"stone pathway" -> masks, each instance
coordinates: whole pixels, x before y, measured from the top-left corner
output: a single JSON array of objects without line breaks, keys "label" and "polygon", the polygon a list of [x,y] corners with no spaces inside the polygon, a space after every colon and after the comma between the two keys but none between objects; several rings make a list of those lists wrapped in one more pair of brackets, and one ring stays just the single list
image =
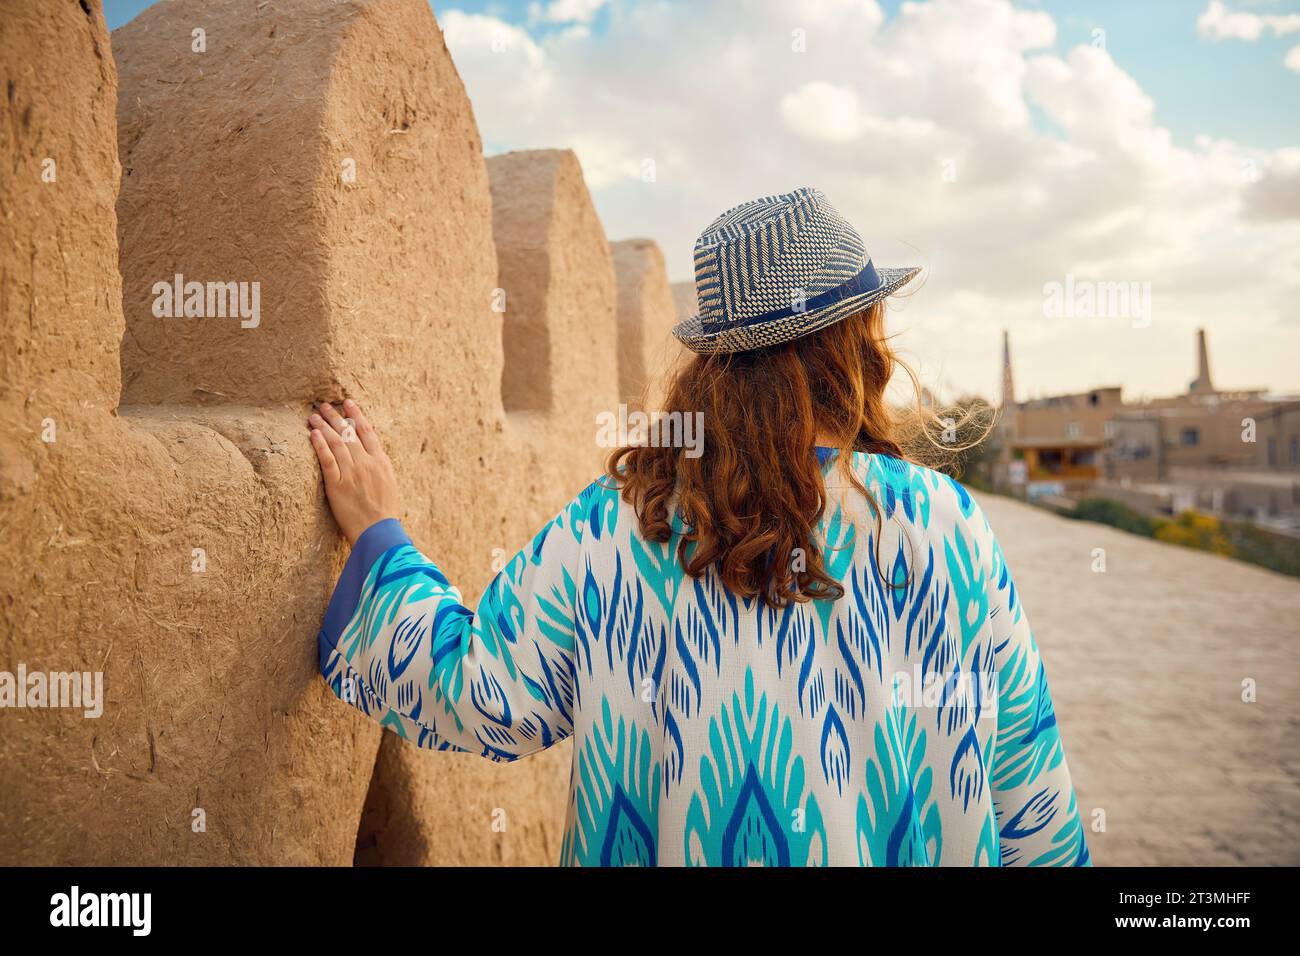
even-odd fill
[{"label": "stone pathway", "polygon": [[[1007,498],[984,494],[979,499],[1002,543],[1043,656],[1084,820],[1104,810],[1104,832],[1089,831],[1089,842],[1096,865],[1300,865],[1300,709],[1300,581],[1236,561],[1135,536],[1096,524],[1065,519]],[[1257,684],[1257,702],[1243,703],[1243,680]],[[1105,572],[1093,571],[1095,549],[1104,549]]]}]

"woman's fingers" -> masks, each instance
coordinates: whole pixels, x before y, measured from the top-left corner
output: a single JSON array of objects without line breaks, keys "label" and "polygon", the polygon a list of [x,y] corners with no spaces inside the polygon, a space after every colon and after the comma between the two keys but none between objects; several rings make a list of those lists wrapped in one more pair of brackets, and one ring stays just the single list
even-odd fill
[{"label": "woman's fingers", "polygon": [[[332,458],[337,476],[347,472],[354,463],[354,458],[363,458],[369,455],[383,455],[382,448],[376,431],[370,424],[355,401],[348,399],[343,406],[349,417],[345,419],[332,404],[323,402],[318,405],[318,411],[311,414],[308,419],[309,426],[313,429],[313,444],[319,456],[323,449]],[[317,444],[315,435],[318,431],[321,442]],[[322,457],[322,469],[326,462]]]},{"label": "woman's fingers", "polygon": [[[315,429],[320,431],[339,468],[340,474],[347,472],[353,464],[353,460],[350,448],[339,428],[330,422],[321,414],[312,414],[309,418],[309,422]],[[342,419],[330,406],[322,405],[322,409],[329,408],[334,418],[341,423]]]},{"label": "woman's fingers", "polygon": [[324,476],[327,499],[340,528],[350,542],[355,542],[363,532],[377,521],[395,515],[401,507],[394,466],[382,449],[376,432],[366,419],[355,401],[348,400],[344,404],[347,420],[330,404],[322,403],[309,416],[310,438]]},{"label": "woman's fingers", "polygon": [[319,413],[326,423],[347,443],[357,442],[357,435],[356,430],[352,423],[344,419],[342,415],[329,403],[322,403],[318,406]]},{"label": "woman's fingers", "polygon": [[332,485],[337,482],[340,476],[340,470],[336,459],[322,431],[318,428],[313,428],[310,433],[311,444],[317,455],[323,475],[328,486]]},{"label": "woman's fingers", "polygon": [[371,454],[382,454],[382,447],[377,434],[362,412],[361,407],[353,400],[349,399],[344,402],[344,409],[355,426],[357,436],[365,450]]}]

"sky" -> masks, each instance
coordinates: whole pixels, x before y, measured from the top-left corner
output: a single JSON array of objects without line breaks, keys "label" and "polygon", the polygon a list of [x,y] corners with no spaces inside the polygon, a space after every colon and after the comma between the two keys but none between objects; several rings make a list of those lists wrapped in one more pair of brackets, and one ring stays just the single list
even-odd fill
[{"label": "sky", "polygon": [[[536,0],[436,0],[432,5],[474,107],[487,153],[558,146],[576,151],[609,238],[648,236],[662,245],[672,281],[691,280],[693,239],[718,213],[747,199],[815,185],[860,231],[877,265],[924,265],[924,282],[889,313],[895,346],[942,397],[998,394],[1003,329],[1010,333],[1018,399],[1120,384],[1129,398],[1180,393],[1194,375],[1194,330],[1206,328],[1216,386],[1300,391],[1300,0],[1020,0]],[[149,0],[106,0],[109,27],[129,21]]]}]

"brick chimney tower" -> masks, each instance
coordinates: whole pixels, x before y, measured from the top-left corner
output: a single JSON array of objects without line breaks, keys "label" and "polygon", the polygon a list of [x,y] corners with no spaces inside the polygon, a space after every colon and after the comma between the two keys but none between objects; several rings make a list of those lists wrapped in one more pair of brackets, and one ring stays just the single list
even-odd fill
[{"label": "brick chimney tower", "polygon": [[1001,407],[1006,408],[1015,404],[1014,393],[1014,385],[1009,344],[1009,333],[1004,329],[1003,336],[1003,358]]},{"label": "brick chimney tower", "polygon": [[1216,390],[1212,383],[1209,370],[1208,353],[1205,331],[1203,328],[1197,330],[1197,377],[1189,386],[1189,394],[1213,394]]}]

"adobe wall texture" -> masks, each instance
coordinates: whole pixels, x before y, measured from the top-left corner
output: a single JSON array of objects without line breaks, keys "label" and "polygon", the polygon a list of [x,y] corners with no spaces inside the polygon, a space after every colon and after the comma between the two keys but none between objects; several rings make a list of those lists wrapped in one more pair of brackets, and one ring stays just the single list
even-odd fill
[{"label": "adobe wall texture", "polygon": [[612,243],[614,264],[618,282],[619,350],[619,392],[623,402],[648,409],[658,409],[663,403],[663,388],[672,371],[688,354],[672,335],[671,330],[678,320],[674,294],[668,282],[663,254],[653,239],[635,238]]},{"label": "adobe wall texture", "polygon": [[[651,378],[673,318],[660,254],[642,241],[609,246],[572,153],[546,150],[484,159],[471,107],[425,0],[337,3],[170,0],[108,37],[98,3],[0,1],[0,54],[5,239],[0,252],[0,671],[103,671],[106,703],[99,719],[67,709],[0,709],[0,863],[552,863],[558,858],[570,756],[567,744],[510,766],[416,750],[332,699],[317,676],[315,635],[345,551],[327,509],[303,423],[311,402],[357,397],[381,429],[402,480],[407,529],[473,603],[502,561],[600,471],[595,417]],[[257,318],[159,316],[156,283],[187,281],[258,284]]]}]

